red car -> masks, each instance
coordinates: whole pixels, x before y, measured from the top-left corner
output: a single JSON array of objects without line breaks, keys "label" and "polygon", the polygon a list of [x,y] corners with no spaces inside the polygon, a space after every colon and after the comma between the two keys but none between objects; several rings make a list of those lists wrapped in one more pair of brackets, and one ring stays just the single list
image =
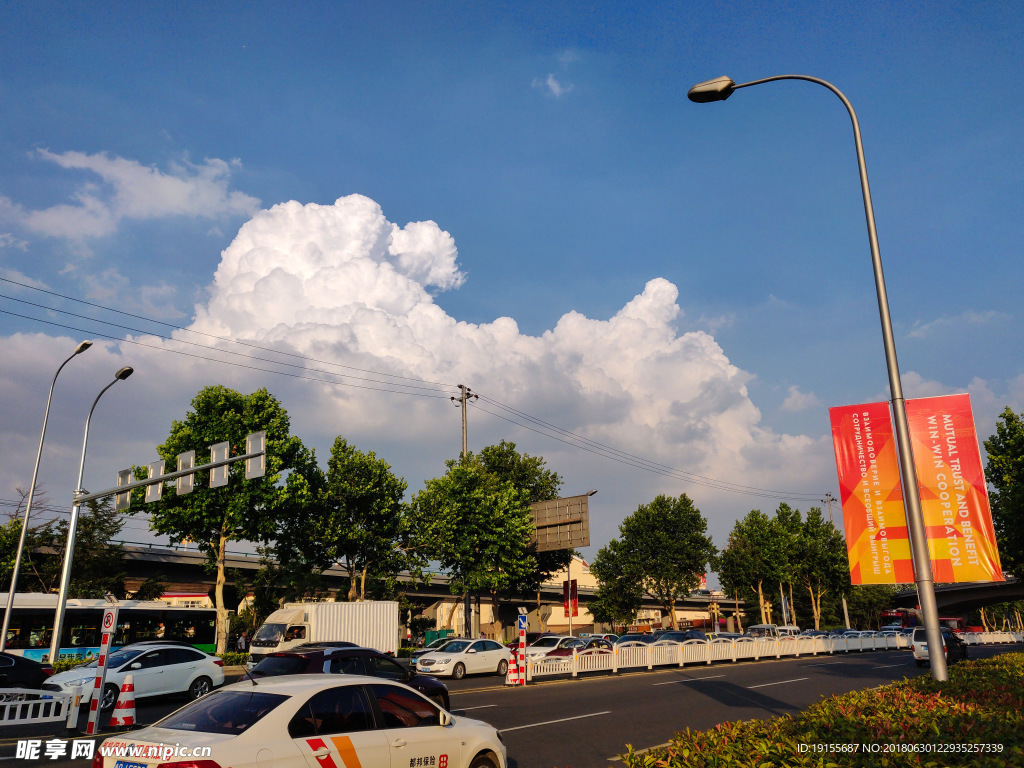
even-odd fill
[{"label": "red car", "polygon": [[584,639],[580,638],[573,642],[563,645],[548,652],[544,657],[559,657],[572,656],[574,650],[580,655],[597,655],[611,653],[613,650],[613,644],[606,639],[598,637]]}]

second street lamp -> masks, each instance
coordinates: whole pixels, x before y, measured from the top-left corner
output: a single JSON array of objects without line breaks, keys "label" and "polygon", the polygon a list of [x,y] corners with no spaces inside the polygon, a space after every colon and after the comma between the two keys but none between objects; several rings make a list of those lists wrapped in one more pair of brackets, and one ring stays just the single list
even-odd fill
[{"label": "second street lamp", "polygon": [[736,84],[731,78],[723,76],[692,86],[687,97],[697,103],[723,101],[738,89],[780,80],[803,80],[823,86],[833,92],[847,108],[852,122],[879,309],[890,389],[909,537],[915,570],[916,583],[925,625],[932,675],[938,681],[949,680],[939,623],[932,571],[904,400],[882,267],[859,124],[852,105],[843,93],[829,82],[811,76],[788,74]]},{"label": "second street lamp", "polygon": [[65,365],[78,355],[90,348],[94,342],[86,340],[79,343],[73,352],[58,368],[52,380],[44,413],[44,417],[40,440],[26,503],[20,535],[8,593],[7,605],[0,634],[0,652],[5,650],[8,630],[13,610],[21,561],[25,545],[35,492],[51,402],[57,378]]},{"label": "second street lamp", "polygon": [[60,642],[63,629],[64,616],[70,581],[76,530],[81,507],[76,498],[85,492],[82,486],[90,421],[96,406],[103,394],[115,384],[128,378],[133,372],[133,368],[126,366],[118,370],[115,374],[114,380],[101,390],[95,399],[90,409],[85,426],[79,474],[75,492],[76,499],[70,517],[58,599],[51,642],[49,662],[52,664],[59,659]]}]

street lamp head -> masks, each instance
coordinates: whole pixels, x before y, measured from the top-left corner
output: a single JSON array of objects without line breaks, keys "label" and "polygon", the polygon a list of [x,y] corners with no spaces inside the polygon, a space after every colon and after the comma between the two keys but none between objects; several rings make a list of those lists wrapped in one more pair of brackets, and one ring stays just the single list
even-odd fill
[{"label": "street lamp head", "polygon": [[85,340],[80,343],[75,349],[73,354],[76,355],[80,354],[90,348],[93,344],[93,341]]},{"label": "street lamp head", "polygon": [[125,366],[117,371],[115,374],[115,379],[123,381],[124,380],[131,376],[134,370],[131,366]]},{"label": "street lamp head", "polygon": [[722,76],[717,78],[694,85],[688,92],[688,98],[695,103],[705,103],[717,101],[723,101],[728,98],[735,89],[736,84],[732,79],[726,76]]},{"label": "street lamp head", "polygon": [[596,494],[598,492],[597,489],[593,489],[588,491],[586,495],[588,496],[592,496]]}]

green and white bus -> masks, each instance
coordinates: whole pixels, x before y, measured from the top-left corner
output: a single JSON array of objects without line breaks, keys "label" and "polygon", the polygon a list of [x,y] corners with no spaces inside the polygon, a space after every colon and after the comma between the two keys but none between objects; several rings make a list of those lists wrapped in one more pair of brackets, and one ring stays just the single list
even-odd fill
[{"label": "green and white bus", "polygon": [[[215,649],[216,610],[212,608],[197,608],[170,606],[163,602],[124,600],[118,602],[118,621],[112,644],[116,648],[146,640],[170,640],[187,642],[199,649],[212,653]],[[58,595],[41,593],[17,593],[15,597],[13,615],[9,624],[5,646],[7,652],[37,661],[48,662]],[[98,655],[100,644],[100,625],[104,609],[110,604],[101,599],[67,599],[60,650],[60,659],[91,659]],[[5,611],[7,593],[0,593],[0,617]]]}]

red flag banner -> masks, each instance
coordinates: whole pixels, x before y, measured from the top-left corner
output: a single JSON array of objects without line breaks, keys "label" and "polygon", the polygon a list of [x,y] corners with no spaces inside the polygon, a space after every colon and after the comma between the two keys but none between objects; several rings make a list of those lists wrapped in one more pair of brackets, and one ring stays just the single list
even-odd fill
[{"label": "red flag banner", "polygon": [[888,402],[829,408],[839,482],[852,584],[893,584],[914,582],[913,564],[902,495],[896,444]]},{"label": "red flag banner", "polygon": [[934,579],[938,583],[1003,581],[978,441],[968,394],[906,400],[906,407]]}]

